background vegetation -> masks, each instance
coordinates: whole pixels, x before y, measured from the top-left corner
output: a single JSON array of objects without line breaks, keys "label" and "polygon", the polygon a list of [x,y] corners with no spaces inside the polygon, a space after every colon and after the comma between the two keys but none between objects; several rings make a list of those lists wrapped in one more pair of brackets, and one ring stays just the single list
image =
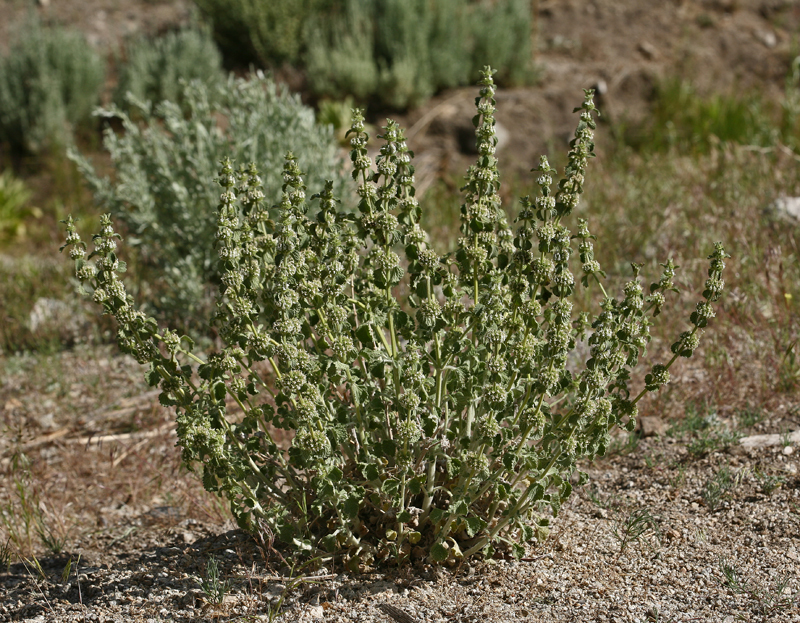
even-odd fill
[{"label": "background vegetation", "polygon": [[293,0],[277,3],[266,0],[195,0],[203,13],[213,25],[216,37],[228,57],[239,63],[255,63],[265,68],[280,68],[283,64],[306,69],[309,90],[319,97],[341,98],[351,94],[359,102],[400,109],[418,105],[440,89],[474,83],[480,70],[486,63],[498,69],[497,81],[506,86],[530,82],[534,79],[531,40],[533,22],[529,0],[349,0]]},{"label": "background vegetation", "polygon": [[130,245],[136,249],[135,290],[160,319],[185,329],[198,327],[192,320],[212,306],[209,290],[218,282],[218,263],[214,247],[219,189],[213,186],[221,159],[232,158],[241,166],[254,161],[261,167],[266,188],[265,199],[269,207],[281,202],[282,162],[287,151],[293,150],[307,175],[309,187],[322,190],[326,179],[334,179],[339,190],[343,176],[335,150],[332,128],[315,124],[314,111],[259,72],[248,79],[230,78],[211,86],[200,80],[182,84],[179,103],[167,100],[156,105],[127,95],[130,114],[112,106],[97,113],[122,123],[122,132],[106,129],[103,144],[111,159],[113,178],[100,176],[87,158],[72,150],[71,154],[92,190],[98,205],[114,214],[126,226]]},{"label": "background vegetation", "polygon": [[13,152],[38,152],[50,146],[63,146],[69,139],[71,130],[88,120],[94,106],[98,103],[105,76],[104,63],[80,33],[59,28],[45,27],[35,17],[31,17],[17,29],[8,54],[0,60],[0,139]]}]

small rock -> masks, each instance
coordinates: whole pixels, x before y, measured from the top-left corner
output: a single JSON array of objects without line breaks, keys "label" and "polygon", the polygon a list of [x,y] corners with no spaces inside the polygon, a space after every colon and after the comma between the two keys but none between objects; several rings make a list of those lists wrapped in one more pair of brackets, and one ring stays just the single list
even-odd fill
[{"label": "small rock", "polygon": [[56,428],[56,423],[54,419],[54,412],[49,412],[41,415],[34,416],[34,418],[39,427],[44,430],[51,430]]},{"label": "small rock", "polygon": [[767,48],[774,48],[777,44],[777,36],[773,31],[769,30],[770,31],[756,31],[755,34],[756,38]]},{"label": "small rock", "polygon": [[785,434],[767,434],[750,436],[740,439],[741,446],[748,448],[755,448],[773,446],[778,446],[785,443],[800,443],[800,429],[791,433]]},{"label": "small rock", "polygon": [[800,197],[780,197],[767,207],[766,211],[791,221],[795,222],[800,220]]},{"label": "small rock", "polygon": [[183,532],[182,536],[184,543],[189,544],[193,544],[197,539],[196,535],[192,532],[190,531],[187,531]]},{"label": "small rock", "polygon": [[502,123],[495,121],[495,131],[496,135],[497,143],[496,147],[498,151],[502,149],[505,145],[507,145],[510,138],[510,132]]},{"label": "small rock", "polygon": [[639,420],[639,426],[643,437],[664,436],[667,430],[667,425],[659,416],[642,416]]},{"label": "small rock", "polygon": [[14,398],[12,398],[6,402],[4,406],[4,411],[10,413],[16,409],[23,407],[23,403],[18,400]]},{"label": "small rock", "polygon": [[665,535],[668,540],[673,541],[679,539],[680,535],[676,530],[670,528],[665,531]]},{"label": "small rock", "polygon": [[643,41],[638,44],[637,48],[640,53],[648,60],[652,60],[658,56],[658,52],[654,45],[647,41]]},{"label": "small rock", "polygon": [[78,304],[74,301],[66,302],[55,298],[40,297],[34,304],[28,319],[28,326],[31,332],[56,332],[61,335],[64,340],[76,341],[85,333],[88,323]]},{"label": "small rock", "polygon": [[793,446],[789,445],[788,445],[783,448],[782,453],[787,456],[791,455],[793,452]]}]

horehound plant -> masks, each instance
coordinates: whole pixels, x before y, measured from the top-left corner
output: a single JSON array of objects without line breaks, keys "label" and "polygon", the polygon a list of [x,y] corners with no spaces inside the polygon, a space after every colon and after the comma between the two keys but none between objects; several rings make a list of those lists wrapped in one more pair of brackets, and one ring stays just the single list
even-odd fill
[{"label": "horehound plant", "polygon": [[[320,205],[315,221],[310,220],[301,172],[291,154],[286,159],[279,219],[269,220],[255,166],[235,171],[229,161],[221,163],[217,239],[222,282],[212,323],[226,347],[203,358],[194,352],[191,339],[164,328],[135,308],[119,276],[126,268],[115,252],[118,237],[106,215],[88,260],[72,219],[67,219],[67,244],[79,278],[106,313],[116,316],[120,348],[148,366],[147,382],[162,389],[161,403],[176,407],[178,440],[186,465],[201,466],[204,487],[226,497],[241,527],[254,532],[267,525],[281,540],[306,553],[340,557],[351,567],[424,558],[441,562],[504,550],[522,556],[527,542],[547,536],[548,518],[586,477],[576,462],[604,455],[614,425],[633,430],[640,398],[669,382],[669,370],[678,356],[691,356],[721,294],[725,252],[720,243],[713,250],[704,297],[690,317],[691,325],[672,346],[673,358],[650,369],[638,394],[629,391],[632,372],[648,344],[650,320],[661,312],[666,291],[673,290],[674,264],[667,260],[662,277],[645,292],[637,265],[621,299],[606,294],[587,223],[579,218],[575,235],[564,225],[580,198],[588,159],[593,156],[593,93],[587,90],[563,179],[551,190],[554,171],[543,156],[537,169],[539,192],[535,198],[525,197],[513,231],[499,201],[492,70],[485,68],[474,119],[479,157],[467,173],[458,250],[445,256],[437,255],[420,226],[421,210],[415,197],[412,155],[397,124],[388,120],[375,168],[368,155],[363,116],[355,110],[351,131],[353,174],[360,197],[357,214],[339,210],[330,184],[310,199]],[[597,316],[574,312],[570,298],[576,288],[574,245],[578,251],[582,285],[598,284],[604,297]],[[588,340],[590,353],[582,372],[571,372],[566,363],[578,340]],[[289,449],[275,442],[275,429],[294,431]]]}]

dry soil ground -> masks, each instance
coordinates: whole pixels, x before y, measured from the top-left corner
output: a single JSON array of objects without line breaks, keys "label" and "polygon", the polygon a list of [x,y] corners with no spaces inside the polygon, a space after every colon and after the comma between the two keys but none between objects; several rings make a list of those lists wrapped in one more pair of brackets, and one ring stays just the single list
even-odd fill
[{"label": "dry soil ground", "polygon": [[[716,419],[702,412],[694,429],[621,444],[610,457],[589,467],[592,484],[574,495],[553,524],[552,536],[522,561],[493,561],[452,569],[426,568],[348,576],[331,567],[310,578],[273,555],[265,557],[253,541],[234,531],[223,508],[180,468],[169,416],[145,390],[139,368],[107,347],[80,347],[50,357],[1,357],[0,405],[4,434],[0,441],[2,507],[16,522],[20,541],[30,540],[39,564],[16,562],[0,576],[0,621],[143,621],[266,620],[284,595],[282,620],[396,621],[800,621],[800,475],[788,436],[771,446],[745,450],[728,434],[783,433],[800,428],[800,404],[787,399],[756,406],[750,415],[719,406]],[[756,88],[779,98],[800,29],[800,3],[777,0],[725,0],[644,2],[640,0],[540,1],[539,86],[500,92],[498,118],[509,134],[500,155],[502,170],[528,171],[543,151],[562,150],[575,122],[571,113],[585,87],[601,85],[604,119],[617,123],[642,119],[659,78],[677,75],[691,80],[703,92]],[[188,1],[51,0],[39,3],[41,15],[80,28],[109,55],[130,32],[156,32],[189,19]],[[468,157],[462,120],[470,120],[473,89],[445,93],[402,118],[429,182],[441,173],[464,171]],[[200,587],[212,554],[230,587],[222,604],[214,604]],[[0,42],[4,42],[14,19],[27,11],[28,3],[5,0],[0,7]]]}]

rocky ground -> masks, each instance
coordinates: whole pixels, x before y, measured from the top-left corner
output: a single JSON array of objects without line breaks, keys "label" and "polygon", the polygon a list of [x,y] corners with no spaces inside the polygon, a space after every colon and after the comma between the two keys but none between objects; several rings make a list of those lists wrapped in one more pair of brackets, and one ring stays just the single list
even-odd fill
[{"label": "rocky ground", "polygon": [[[787,433],[800,429],[800,405],[788,401],[753,406],[753,411],[688,412],[684,424],[651,421],[643,439],[622,437],[609,457],[588,467],[591,484],[575,493],[554,523],[550,538],[521,561],[497,560],[441,569],[426,567],[348,575],[333,567],[306,574],[233,529],[225,509],[181,468],[168,415],[146,391],[138,367],[105,347],[80,347],[46,358],[11,356],[0,359],[0,415],[5,433],[0,439],[0,517],[37,554],[0,570],[0,621],[140,621],[269,620],[279,609],[281,621],[469,622],[552,621],[800,621],[800,481],[797,444]],[[542,77],[537,87],[500,91],[498,119],[506,131],[500,168],[525,173],[544,151],[561,151],[575,124],[571,109],[580,103],[582,88],[598,86],[607,130],[643,119],[658,79],[677,75],[691,80],[702,92],[757,88],[776,100],[782,93],[800,22],[800,3],[777,0],[691,0],[644,3],[638,0],[541,0],[537,63]],[[112,55],[125,35],[162,30],[190,20],[190,2],[172,0],[40,0],[37,10],[46,18],[81,28],[97,46]],[[463,172],[470,157],[464,122],[472,118],[473,88],[443,93],[423,108],[400,116],[419,159],[421,184]],[[0,4],[0,47],[29,3],[9,1]],[[772,433],[774,445],[744,447],[736,436]],[[218,594],[208,578],[210,560],[219,564]]]},{"label": "rocky ground", "polygon": [[[442,568],[423,566],[399,570],[367,570],[355,576],[333,566],[308,573],[224,522],[224,513],[179,470],[174,439],[153,396],[147,394],[90,412],[93,416],[21,444],[3,444],[4,463],[25,454],[42,483],[44,471],[61,472],[63,481],[38,494],[51,507],[41,514],[53,540],[63,539],[63,549],[15,563],[0,577],[0,621],[267,621],[280,610],[280,621],[444,622],[579,621],[800,621],[800,477],[795,449],[800,437],[784,432],[800,428],[799,405],[776,404],[772,410],[730,414],[698,413],[671,427],[657,418],[647,420],[641,436],[620,436],[609,457],[587,467],[591,483],[574,495],[555,521],[549,538],[520,561],[495,560]],[[127,361],[99,358],[95,369],[64,373],[59,380],[70,383],[83,374],[100,372],[115,389],[131,388]],[[4,410],[38,423],[48,419],[32,405],[6,404]],[[37,381],[21,370],[6,379],[13,390]],[[164,479],[156,493],[132,488],[157,474]],[[55,521],[56,509],[70,508],[71,523],[63,533]],[[220,581],[215,585],[209,578],[209,561],[218,563]],[[57,410],[66,400],[56,390],[49,406]],[[131,433],[107,433],[127,429],[134,420],[143,428]],[[771,430],[785,433],[756,439]]]}]

